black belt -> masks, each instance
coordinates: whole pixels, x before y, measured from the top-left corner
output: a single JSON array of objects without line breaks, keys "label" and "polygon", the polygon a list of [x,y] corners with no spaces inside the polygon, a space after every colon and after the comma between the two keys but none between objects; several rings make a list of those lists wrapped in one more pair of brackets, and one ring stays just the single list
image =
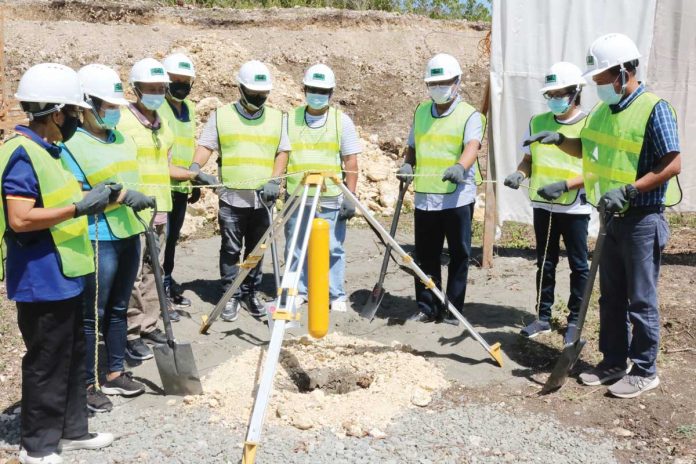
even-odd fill
[{"label": "black belt", "polygon": [[631,207],[626,211],[621,213],[614,213],[613,216],[617,217],[640,216],[656,213],[662,213],[665,209],[664,205],[657,205],[653,206]]}]

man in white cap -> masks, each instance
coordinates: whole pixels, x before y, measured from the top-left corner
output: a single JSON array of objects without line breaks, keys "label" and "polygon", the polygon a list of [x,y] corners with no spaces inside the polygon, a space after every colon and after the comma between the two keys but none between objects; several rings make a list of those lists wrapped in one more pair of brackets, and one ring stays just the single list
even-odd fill
[{"label": "man in white cap", "polygon": [[[564,242],[571,271],[570,282],[570,294],[567,305],[569,311],[564,339],[566,343],[574,342],[577,331],[577,317],[589,271],[588,263],[587,236],[591,206],[587,204],[583,184],[581,160],[564,153],[554,145],[533,144],[522,148],[524,156],[516,172],[509,175],[504,182],[506,186],[516,190],[525,178],[530,178],[529,196],[532,202],[537,258],[537,272],[536,279],[538,308],[536,319],[522,329],[521,335],[531,338],[551,331],[550,324],[555,295],[556,269],[559,260],[561,236]],[[533,133],[545,130],[558,131],[570,137],[578,137],[588,115],[580,107],[581,90],[586,83],[578,66],[568,62],[559,62],[550,67],[541,90],[550,111],[533,116],[524,139]]]},{"label": "man in white cap", "polygon": [[584,385],[598,385],[621,379],[609,387],[610,394],[623,398],[633,398],[659,386],[656,363],[659,346],[660,322],[657,291],[661,254],[670,233],[663,212],[665,207],[677,204],[682,197],[676,177],[682,168],[677,124],[674,111],[670,104],[649,92],[635,76],[641,54],[634,42],[623,34],[611,33],[597,38],[587,50],[585,77],[592,77],[601,101],[589,115],[579,137],[567,137],[560,132],[542,131],[531,135],[524,144],[537,142],[556,145],[566,153],[582,158],[584,183],[588,201],[606,214],[606,240],[600,256],[600,329],[599,346],[604,358],[595,368],[579,376]]},{"label": "man in white cap", "polygon": [[[7,247],[7,298],[16,302],[18,324],[26,349],[22,362],[22,389],[21,432],[19,462],[29,464],[59,464],[63,462],[59,452],[80,449],[97,449],[113,443],[112,434],[89,434],[85,388],[85,340],[82,323],[84,276],[94,272],[94,254],[89,240],[87,216],[101,213],[120,192],[121,185],[98,184],[83,197],[79,183],[61,163],[59,142],[69,140],[78,128],[83,108],[88,108],[77,73],[63,64],[44,63],[33,66],[22,76],[15,96],[29,117],[29,126],[16,126],[17,135],[0,146],[0,243],[5,240]],[[2,250],[0,246],[0,279],[4,278]]]},{"label": "man in white cap", "polygon": [[[432,277],[437,286],[441,287],[441,255],[446,237],[450,256],[446,296],[456,309],[462,310],[465,296],[471,247],[471,234],[474,202],[476,193],[477,154],[481,146],[485,118],[458,96],[462,72],[458,61],[449,54],[437,54],[427,62],[425,80],[430,99],[417,106],[403,163],[396,176],[407,183],[413,180],[416,194],[414,219],[416,260],[424,272]],[[434,295],[417,277],[414,281],[419,312],[411,320],[430,322],[437,320],[456,325],[460,322],[436,300]]]},{"label": "man in white cap", "polygon": [[[220,193],[218,220],[221,234],[220,269],[223,291],[227,289],[239,272],[242,244],[247,254],[252,251],[269,226],[269,218],[262,201],[273,202],[279,197],[281,180],[291,148],[287,133],[287,115],[265,104],[272,87],[272,79],[268,67],[259,61],[254,60],[242,64],[237,76],[240,97],[238,101],[218,108],[210,117],[201,133],[191,169],[198,170],[207,162],[214,150],[219,153],[220,176],[225,187]],[[249,314],[258,318],[266,314],[264,305],[257,295],[262,279],[261,266],[259,262],[227,305],[221,316],[224,321],[230,322],[237,319],[240,304],[244,303]],[[258,189],[262,190],[261,194],[256,194]]]},{"label": "man in white cap", "polygon": [[[295,108],[288,118],[288,130],[291,142],[295,148],[289,157],[287,172],[287,192],[292,193],[300,184],[304,172],[313,170],[325,172],[343,173],[344,181],[349,190],[355,193],[358,177],[358,155],[362,150],[359,137],[351,117],[329,104],[336,84],[334,72],[326,64],[316,64],[306,70],[303,81],[306,104]],[[355,215],[355,207],[344,199],[339,188],[327,179],[325,190],[321,192],[320,208],[315,215],[328,221],[330,228],[330,292],[331,310],[342,312],[347,311],[347,298],[344,286],[345,262],[345,253],[343,247],[346,235],[346,221]],[[298,290],[300,298],[307,299],[307,270],[303,268]],[[295,213],[285,225],[286,245],[295,227],[297,215]],[[286,249],[286,255],[291,252],[299,259],[299,244],[295,250]],[[304,216],[309,215],[309,206]],[[305,233],[302,227],[301,234]]]}]

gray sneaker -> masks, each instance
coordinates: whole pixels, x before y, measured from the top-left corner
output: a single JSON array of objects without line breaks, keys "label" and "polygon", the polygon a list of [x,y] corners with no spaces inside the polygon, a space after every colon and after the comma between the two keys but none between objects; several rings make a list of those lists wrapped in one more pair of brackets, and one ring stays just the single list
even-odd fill
[{"label": "gray sneaker", "polygon": [[238,319],[239,313],[240,302],[237,298],[233,298],[227,302],[225,307],[221,315],[221,319],[226,322],[233,322]]},{"label": "gray sneaker", "polygon": [[589,386],[595,386],[607,383],[614,380],[619,379],[623,377],[630,372],[632,365],[627,367],[621,366],[609,366],[603,362],[600,362],[597,366],[589,371],[581,373],[579,377],[583,384]]},{"label": "gray sneaker", "polygon": [[651,377],[645,377],[634,375],[626,375],[620,380],[608,388],[609,392],[614,396],[621,398],[634,398],[647,391],[654,389],[660,384],[659,377],[655,375]]}]

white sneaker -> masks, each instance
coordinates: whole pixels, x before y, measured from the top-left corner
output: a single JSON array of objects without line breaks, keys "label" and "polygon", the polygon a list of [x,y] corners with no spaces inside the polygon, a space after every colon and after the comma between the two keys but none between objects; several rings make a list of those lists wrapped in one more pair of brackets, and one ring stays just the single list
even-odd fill
[{"label": "white sneaker", "polygon": [[55,453],[42,457],[33,457],[29,456],[26,450],[21,449],[19,455],[19,462],[22,464],[62,464],[64,461],[59,455]]},{"label": "white sneaker", "polygon": [[332,312],[347,312],[347,302],[344,300],[336,300],[332,302],[331,301],[331,306],[330,308]]},{"label": "white sneaker", "polygon": [[61,439],[58,446],[59,452],[68,451],[87,449],[88,450],[94,450],[109,446],[114,440],[114,436],[109,433],[91,433],[90,438],[79,440],[75,440]]}]

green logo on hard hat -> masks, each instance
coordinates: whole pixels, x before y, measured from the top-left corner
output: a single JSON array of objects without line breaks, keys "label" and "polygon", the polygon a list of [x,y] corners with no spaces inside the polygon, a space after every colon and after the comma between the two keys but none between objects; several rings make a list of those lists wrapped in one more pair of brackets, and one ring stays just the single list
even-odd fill
[{"label": "green logo on hard hat", "polygon": [[121,83],[118,83],[114,84],[114,91],[117,92],[122,93],[123,91],[123,87]]},{"label": "green logo on hard hat", "polygon": [[150,73],[152,75],[164,75],[164,69],[162,68],[151,68]]},{"label": "green logo on hard hat", "polygon": [[179,68],[190,70],[191,68],[191,64],[187,62],[179,62],[178,65]]},{"label": "green logo on hard hat", "polygon": [[593,55],[588,55],[586,58],[586,64],[589,66],[594,66],[595,64],[595,60]]},{"label": "green logo on hard hat", "polygon": [[325,79],[325,75],[321,73],[314,73],[313,75],[313,79],[320,80],[324,81]]},{"label": "green logo on hard hat", "polygon": [[545,83],[547,84],[551,83],[555,83],[557,82],[557,78],[556,74],[549,74],[551,75],[546,75],[545,79]]},{"label": "green logo on hard hat", "polygon": [[442,68],[435,68],[431,70],[430,75],[433,76],[439,76],[444,75],[444,69]]},{"label": "green logo on hard hat", "polygon": [[263,74],[258,74],[254,76],[254,81],[257,82],[266,82],[267,80],[267,76]]}]

